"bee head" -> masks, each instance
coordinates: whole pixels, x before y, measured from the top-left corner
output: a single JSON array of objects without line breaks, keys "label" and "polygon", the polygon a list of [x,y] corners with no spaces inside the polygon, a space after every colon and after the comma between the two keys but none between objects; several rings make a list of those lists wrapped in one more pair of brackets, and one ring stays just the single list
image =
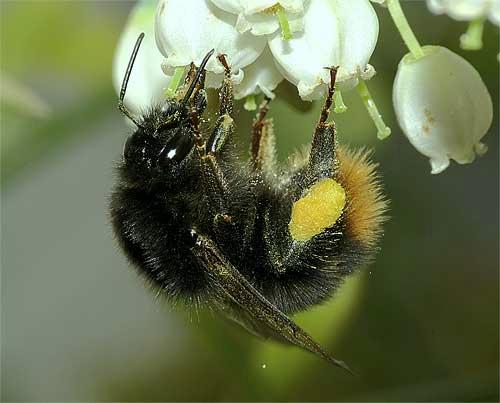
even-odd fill
[{"label": "bee head", "polygon": [[200,82],[204,80],[204,68],[214,52],[213,48],[204,58],[194,77],[188,87],[182,101],[168,100],[161,106],[156,106],[138,120],[128,111],[123,102],[133,65],[138,53],[140,45],[144,37],[144,33],[141,33],[136,42],[123,80],[119,98],[118,107],[137,127],[133,135],[128,138],[124,147],[122,168],[129,181],[137,186],[144,186],[149,187],[158,185],[169,186],[179,182],[180,178],[188,179],[186,173],[192,171],[193,158],[190,158],[194,145],[194,135],[189,110],[194,107],[197,114],[201,114],[206,107],[206,99]]},{"label": "bee head", "polygon": [[123,152],[123,168],[131,182],[148,186],[159,184],[167,186],[173,181],[178,182],[179,178],[184,177],[186,172],[192,165],[191,157],[194,144],[194,138],[186,107],[181,104],[173,102],[168,105],[168,109],[164,108],[156,108],[146,115],[138,128],[126,141]]}]

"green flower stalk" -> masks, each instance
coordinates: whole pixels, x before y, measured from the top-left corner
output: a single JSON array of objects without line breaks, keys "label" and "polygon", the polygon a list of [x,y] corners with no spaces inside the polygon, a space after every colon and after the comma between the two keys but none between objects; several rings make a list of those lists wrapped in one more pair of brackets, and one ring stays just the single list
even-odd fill
[{"label": "green flower stalk", "polygon": [[470,22],[467,30],[460,38],[460,44],[462,49],[467,50],[478,50],[482,48],[483,44],[482,40],[485,18],[479,18]]},{"label": "green flower stalk", "polygon": [[386,125],[371,95],[365,82],[361,80],[357,87],[358,92],[365,106],[377,129],[377,137],[380,141],[386,138],[391,134],[391,129]]},{"label": "green flower stalk", "polygon": [[387,0],[386,3],[390,14],[404,42],[416,60],[417,59],[424,56],[422,49],[405,16],[402,10],[399,0]]},{"label": "green flower stalk", "polygon": [[337,113],[343,113],[347,111],[347,107],[344,102],[343,99],[341,91],[337,90],[336,90],[334,94],[334,112]]}]

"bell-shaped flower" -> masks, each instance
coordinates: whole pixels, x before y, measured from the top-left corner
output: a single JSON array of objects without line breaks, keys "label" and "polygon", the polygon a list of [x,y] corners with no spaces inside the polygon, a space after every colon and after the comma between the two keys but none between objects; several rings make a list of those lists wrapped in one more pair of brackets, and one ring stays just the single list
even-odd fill
[{"label": "bell-shaped flower", "polygon": [[[155,29],[157,45],[161,52],[165,56],[164,69],[169,73],[175,68],[184,68],[193,62],[198,66],[204,57],[211,49],[215,49],[215,54],[225,54],[234,74],[233,81],[237,84],[243,79],[242,69],[255,61],[262,52],[266,44],[266,37],[257,37],[249,33],[241,33],[236,30],[236,16],[217,7],[208,0],[160,0],[157,8]],[[207,86],[219,86],[222,78],[223,67],[216,57],[212,57],[206,67],[207,73]]]},{"label": "bell-shaped flower", "polygon": [[472,162],[477,154],[483,154],[488,148],[480,141],[491,125],[493,110],[491,98],[486,87],[479,74],[472,65],[460,56],[443,47],[437,46],[423,46],[424,56],[416,59],[409,53],[400,62],[393,89],[393,103],[400,126],[412,145],[424,155],[430,158],[431,172],[437,174],[448,168],[450,158],[461,164]]},{"label": "bell-shaped flower", "polygon": [[141,1],[132,10],[120,39],[115,53],[113,65],[113,82],[115,89],[119,93],[128,63],[136,41],[140,33],[144,32],[145,36],[133,67],[129,81],[124,103],[133,115],[139,115],[154,103],[159,102],[164,98],[164,92],[170,81],[170,77],[164,74],[161,68],[161,63],[164,59],[156,46],[154,34],[154,22],[156,6],[152,1]]},{"label": "bell-shaped flower", "polygon": [[378,20],[375,12],[369,0],[312,0],[305,5],[303,22],[304,26],[302,31],[295,34],[293,38],[288,41],[283,41],[279,32],[275,32],[269,39],[269,45],[278,67],[286,79],[296,85],[300,96],[306,100],[318,99],[324,96],[330,80],[329,72],[324,67],[340,66],[337,76],[337,82],[341,89],[349,89],[356,85],[359,78],[367,79],[374,73],[374,69],[369,67],[368,62],[374,50],[378,35]]},{"label": "bell-shaped flower", "polygon": [[241,83],[235,86],[234,94],[236,99],[240,99],[252,95],[257,94],[262,92],[268,98],[274,98],[274,93],[272,92],[283,79],[282,75],[277,68],[270,50],[266,47],[260,57],[253,63],[244,69],[244,77]]},{"label": "bell-shaped flower", "polygon": [[[302,29],[302,16],[304,9],[304,0],[281,0],[278,2],[275,0],[211,0],[216,6],[227,12],[237,15],[236,29],[240,32],[250,31],[254,35],[266,35],[274,33],[280,28],[285,31],[282,35],[286,36]],[[283,24],[286,24],[284,28]]]},{"label": "bell-shaped flower", "polygon": [[500,0],[427,0],[427,5],[431,12],[438,14],[446,14],[453,19],[461,21],[469,21],[481,18],[488,18],[497,25],[500,25]]}]

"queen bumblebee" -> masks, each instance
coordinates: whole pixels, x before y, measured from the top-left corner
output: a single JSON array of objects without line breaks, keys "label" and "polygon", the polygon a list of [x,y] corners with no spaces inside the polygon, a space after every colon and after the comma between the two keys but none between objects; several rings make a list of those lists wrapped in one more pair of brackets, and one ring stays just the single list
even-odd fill
[{"label": "queen bumblebee", "polygon": [[347,275],[373,258],[381,234],[386,202],[381,192],[375,166],[364,151],[353,152],[337,145],[334,124],[327,122],[333,95],[337,69],[332,67],[329,90],[316,127],[308,155],[298,156],[283,170],[276,164],[272,121],[267,119],[268,99],[262,104],[251,129],[250,161],[240,161],[234,149],[233,95],[230,68],[224,55],[217,56],[225,71],[220,97],[219,113],[213,128],[208,132],[202,128],[206,123],[203,116],[207,103],[204,87],[205,65],[214,52],[207,54],[197,70],[192,64],[180,97],[152,107],[137,120],[123,104],[130,74],[144,34],[136,42],[121,88],[118,108],[138,127],[126,141],[122,159],[118,166],[118,180],[112,194],[110,208],[114,232],[126,256],[160,293],[172,301],[215,308],[254,334],[290,343],[316,354],[329,362],[347,369],[346,364],[330,355],[287,315],[302,311],[331,297]]}]

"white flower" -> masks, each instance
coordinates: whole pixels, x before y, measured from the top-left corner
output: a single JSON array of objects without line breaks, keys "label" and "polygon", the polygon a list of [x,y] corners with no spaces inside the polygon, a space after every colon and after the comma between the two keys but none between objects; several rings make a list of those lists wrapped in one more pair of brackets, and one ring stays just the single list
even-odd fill
[{"label": "white flower", "polygon": [[[257,37],[247,33],[241,34],[235,29],[236,21],[235,16],[220,9],[207,0],[160,0],[157,10],[155,28],[157,44],[161,52],[166,58],[164,65],[169,72],[169,68],[187,66],[193,61],[198,66],[203,58],[211,49],[215,49],[215,54],[225,54],[232,68],[235,83],[241,82],[243,76],[242,69],[255,61],[262,52],[266,44],[266,37]],[[206,67],[207,72],[216,73],[217,77],[212,74],[207,74],[207,86],[219,86],[222,78],[223,67],[216,57],[212,57]]]},{"label": "white flower", "polygon": [[500,0],[427,0],[427,6],[434,14],[441,14],[445,13],[450,17],[456,20],[463,21],[468,21],[480,18],[489,18],[491,22],[500,25]]},{"label": "white flower", "polygon": [[240,32],[250,31],[253,35],[262,35],[271,34],[278,30],[279,24],[277,12],[282,10],[285,14],[290,24],[290,28],[293,33],[302,29],[302,15],[304,8],[304,0],[280,0],[279,3],[275,0],[211,0],[215,5],[223,10],[238,16],[236,24],[236,28]]},{"label": "white flower", "polygon": [[487,148],[480,140],[486,133],[491,125],[493,110],[491,98],[479,74],[472,65],[460,56],[443,47],[437,46],[424,46],[423,50],[425,55],[417,60],[409,53],[400,62],[393,90],[393,98],[394,106],[399,123],[404,133],[415,148],[430,159],[433,174],[440,173],[448,167],[450,158],[461,164],[470,163],[475,159],[475,155],[485,153]]},{"label": "white flower", "polygon": [[372,6],[368,0],[312,0],[306,6],[304,14],[304,28],[302,32],[296,33],[290,41],[283,41],[278,31],[269,37],[269,45],[278,67],[286,79],[298,87],[299,95],[306,100],[318,99],[324,96],[330,79],[329,73],[324,67],[340,66],[337,79],[341,89],[351,88],[357,84],[358,77],[369,78],[375,71],[368,67],[368,62],[375,47],[378,35],[378,22],[376,14]]},{"label": "white flower", "polygon": [[159,102],[164,98],[164,92],[171,78],[162,72],[161,65],[163,58],[157,48],[154,36],[154,29],[155,3],[148,1],[138,3],[132,10],[122,34],[114,56],[113,69],[113,84],[118,94],[120,89],[130,57],[136,41],[140,33],[144,32],[145,36],[133,67],[124,101],[126,106],[132,114],[139,115],[154,103]]},{"label": "white flower", "polygon": [[250,95],[256,94],[261,92],[270,98],[274,98],[274,94],[272,92],[283,79],[282,75],[276,67],[274,61],[273,57],[268,47],[266,47],[260,57],[253,63],[251,65],[244,69],[244,77],[241,83],[235,87],[235,98],[240,99]]}]

